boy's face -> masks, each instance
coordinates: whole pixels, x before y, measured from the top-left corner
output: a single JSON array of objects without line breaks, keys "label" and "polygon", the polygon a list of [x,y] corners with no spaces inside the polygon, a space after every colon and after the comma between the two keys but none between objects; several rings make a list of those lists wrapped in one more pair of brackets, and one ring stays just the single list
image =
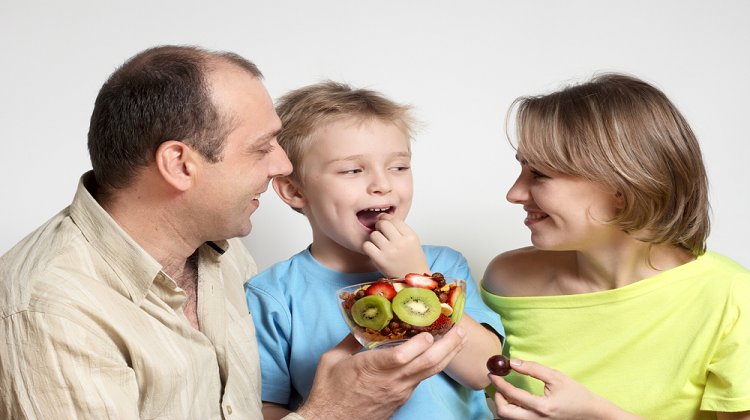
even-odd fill
[{"label": "boy's face", "polygon": [[310,222],[313,232],[313,247],[318,254],[341,255],[351,251],[361,253],[363,244],[369,237],[379,213],[387,212],[402,220],[406,217],[411,205],[413,189],[412,180],[410,142],[403,132],[393,124],[375,119],[345,119],[327,124],[313,134],[301,165],[301,192],[305,199],[304,212]]}]

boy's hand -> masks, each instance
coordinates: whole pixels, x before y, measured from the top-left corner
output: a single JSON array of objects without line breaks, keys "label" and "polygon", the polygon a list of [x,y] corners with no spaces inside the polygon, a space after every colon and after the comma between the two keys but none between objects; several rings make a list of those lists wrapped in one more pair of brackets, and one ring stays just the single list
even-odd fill
[{"label": "boy's hand", "polygon": [[402,277],[408,273],[431,273],[418,237],[414,231],[404,222],[388,214],[380,214],[374,230],[370,236],[370,240],[363,243],[363,252],[371,259],[378,270],[387,277]]}]

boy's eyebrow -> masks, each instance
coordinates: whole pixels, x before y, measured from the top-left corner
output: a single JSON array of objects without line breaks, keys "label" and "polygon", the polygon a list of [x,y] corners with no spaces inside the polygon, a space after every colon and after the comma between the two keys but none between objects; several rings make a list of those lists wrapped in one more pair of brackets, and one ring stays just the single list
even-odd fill
[{"label": "boy's eyebrow", "polygon": [[[367,156],[363,154],[356,154],[358,155],[353,155],[330,159],[324,164],[329,165],[338,162],[343,161],[347,161],[361,159]],[[411,152],[397,152],[390,155],[392,157],[406,157],[411,158]]]}]

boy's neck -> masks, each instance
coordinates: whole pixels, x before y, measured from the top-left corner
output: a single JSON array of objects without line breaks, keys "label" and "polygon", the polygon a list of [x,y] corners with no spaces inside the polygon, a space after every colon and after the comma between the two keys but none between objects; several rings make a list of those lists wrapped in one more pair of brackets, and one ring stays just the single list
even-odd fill
[{"label": "boy's neck", "polygon": [[334,271],[345,273],[364,273],[378,271],[374,265],[369,257],[361,253],[352,251],[338,245],[334,246],[322,246],[314,241],[309,249],[313,257],[322,265]]}]

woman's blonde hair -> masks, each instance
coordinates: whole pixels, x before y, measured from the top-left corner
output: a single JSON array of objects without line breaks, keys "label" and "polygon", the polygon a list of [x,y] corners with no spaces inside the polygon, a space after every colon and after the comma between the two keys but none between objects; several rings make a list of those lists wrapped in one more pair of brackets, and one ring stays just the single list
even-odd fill
[{"label": "woman's blonde hair", "polygon": [[647,83],[631,76],[610,73],[600,75],[585,83],[568,87],[547,95],[516,98],[508,113],[506,121],[510,121],[514,111],[518,153],[538,169],[581,177],[604,185],[621,194],[624,200],[624,209],[609,222],[626,232],[636,234],[639,240],[654,244],[666,243],[687,248],[697,257],[704,253],[710,228],[707,178],[698,141],[686,120],[663,92]]}]

